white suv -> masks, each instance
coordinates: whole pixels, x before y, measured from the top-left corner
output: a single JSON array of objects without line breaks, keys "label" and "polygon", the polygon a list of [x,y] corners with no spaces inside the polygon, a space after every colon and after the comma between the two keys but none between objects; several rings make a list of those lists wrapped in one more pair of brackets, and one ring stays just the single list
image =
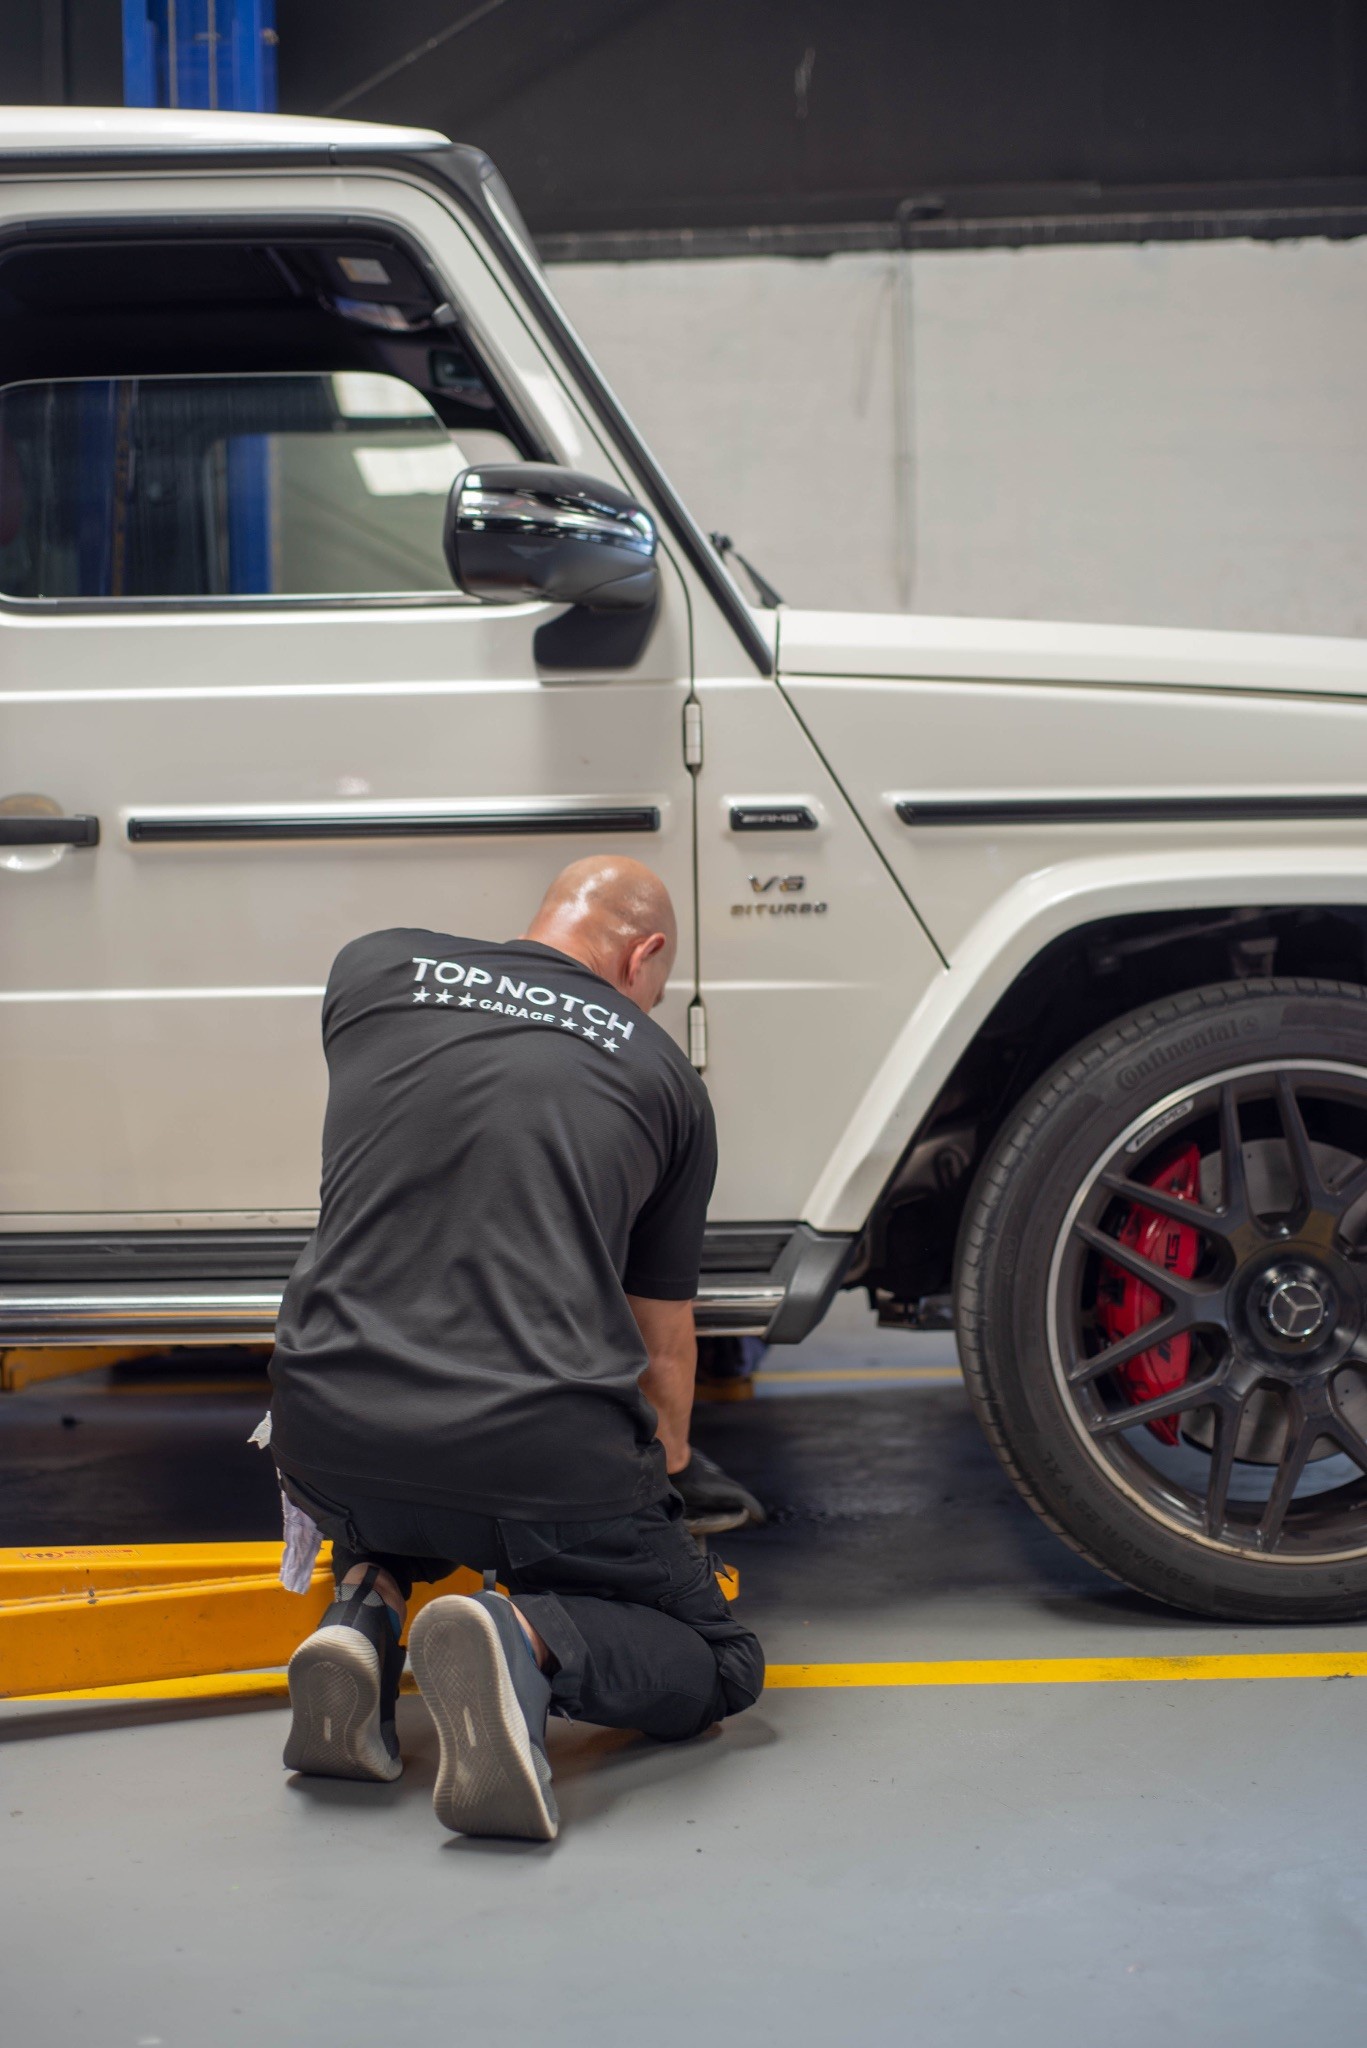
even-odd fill
[{"label": "white suv", "polygon": [[665,875],[686,933],[665,1017],[708,1078],[723,1148],[698,1315],[704,1333],[802,1337],[842,1286],[865,1287],[886,1321],[915,1325],[954,1312],[973,1400],[1022,1492],[1080,1550],[1150,1594],[1221,1616],[1308,1617],[1367,1613],[1367,771],[1367,648],[1345,641],[825,613],[753,605],[654,464],[556,305],[508,194],[487,158],[428,133],[269,117],[73,110],[0,114],[0,897],[3,907],[0,1343],[262,1338],[312,1214],[323,1087],[317,1004],[331,955],[356,932],[397,923],[502,935],[519,928],[555,866],[618,845]]}]

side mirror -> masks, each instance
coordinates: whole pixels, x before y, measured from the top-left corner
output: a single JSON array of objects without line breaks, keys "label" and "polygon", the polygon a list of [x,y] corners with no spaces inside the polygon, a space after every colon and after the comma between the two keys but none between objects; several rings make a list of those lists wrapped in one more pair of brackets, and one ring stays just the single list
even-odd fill
[{"label": "side mirror", "polygon": [[460,472],[451,488],[444,529],[444,552],[455,583],[471,596],[508,604],[534,599],[580,606],[595,614],[652,612],[658,598],[657,534],[651,517],[618,488],[553,464],[486,464]]}]

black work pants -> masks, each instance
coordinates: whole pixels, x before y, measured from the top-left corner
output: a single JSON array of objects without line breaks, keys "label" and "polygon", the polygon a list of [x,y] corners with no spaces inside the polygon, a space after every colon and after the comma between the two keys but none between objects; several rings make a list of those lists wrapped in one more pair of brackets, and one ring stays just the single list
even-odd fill
[{"label": "black work pants", "polygon": [[568,1718],[639,1730],[662,1740],[681,1740],[752,1704],[763,1687],[764,1662],[759,1640],[734,1617],[715,1580],[716,1560],[701,1552],[682,1524],[682,1503],[676,1494],[629,1515],[593,1522],[531,1522],[349,1494],[343,1503],[334,1496],[338,1483],[281,1471],[286,1490],[331,1539],[337,1579],[358,1562],[375,1562],[389,1570],[407,1599],[414,1581],[436,1582],[460,1565],[483,1571],[492,1568],[551,1652],[552,1708]]}]

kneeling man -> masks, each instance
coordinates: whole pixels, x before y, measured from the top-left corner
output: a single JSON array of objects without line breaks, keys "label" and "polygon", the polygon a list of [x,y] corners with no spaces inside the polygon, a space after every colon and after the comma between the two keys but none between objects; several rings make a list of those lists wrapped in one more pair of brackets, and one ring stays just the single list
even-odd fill
[{"label": "kneeling man", "polygon": [[543,1737],[548,1711],[680,1740],[753,1703],[764,1682],[760,1644],[730,1613],[708,1560],[685,1531],[670,1474],[686,1472],[696,1352],[692,1308],[716,1150],[711,1104],[696,1072],[649,1013],[661,999],[677,946],[673,908],[660,878],[631,859],[577,861],[556,879],[525,936],[502,944],[406,928],[375,933],[345,946],[333,966],[322,1010],[329,1078],[319,1223],[286,1288],[272,1364],[272,1446],[286,1492],[331,1536],[339,1597],[291,1661],[288,1768],[330,1776],[394,1779],[402,1769],[394,1726],[406,1602],[414,1585],[470,1565],[510,1589],[435,1600],[416,1616],[408,1647],[441,1740],[434,1809],[457,1832],[552,1839],[558,1825]]}]

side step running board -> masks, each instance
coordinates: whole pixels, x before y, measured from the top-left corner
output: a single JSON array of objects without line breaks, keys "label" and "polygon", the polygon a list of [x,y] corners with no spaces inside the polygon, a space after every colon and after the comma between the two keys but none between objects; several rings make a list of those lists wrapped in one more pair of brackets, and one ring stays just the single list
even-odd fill
[{"label": "side step running board", "polygon": [[[0,1288],[0,1345],[85,1345],[102,1342],[158,1341],[178,1344],[270,1341],[283,1293],[278,1283],[267,1288],[179,1285],[163,1288],[133,1285],[67,1289],[42,1293]],[[708,1334],[764,1334],[784,1300],[785,1288],[777,1284],[734,1285],[735,1275],[713,1286],[705,1281],[695,1308],[698,1329]]]},{"label": "side step running board", "polygon": [[[209,1344],[271,1341],[283,1290],[283,1277],[269,1279],[57,1280],[0,1284],[0,1346],[85,1346],[104,1343]],[[778,1342],[795,1342],[814,1327],[835,1293],[849,1259],[853,1239],[819,1234],[800,1224],[791,1230],[768,1271],[704,1270],[695,1307],[698,1330],[704,1335],[754,1335]]]},{"label": "side step running board", "polygon": [[216,1343],[270,1340],[281,1300],[282,1283],[234,1286],[221,1283],[202,1285],[183,1281],[159,1286],[153,1283],[33,1289],[0,1287],[0,1345],[85,1345],[104,1342]]}]

